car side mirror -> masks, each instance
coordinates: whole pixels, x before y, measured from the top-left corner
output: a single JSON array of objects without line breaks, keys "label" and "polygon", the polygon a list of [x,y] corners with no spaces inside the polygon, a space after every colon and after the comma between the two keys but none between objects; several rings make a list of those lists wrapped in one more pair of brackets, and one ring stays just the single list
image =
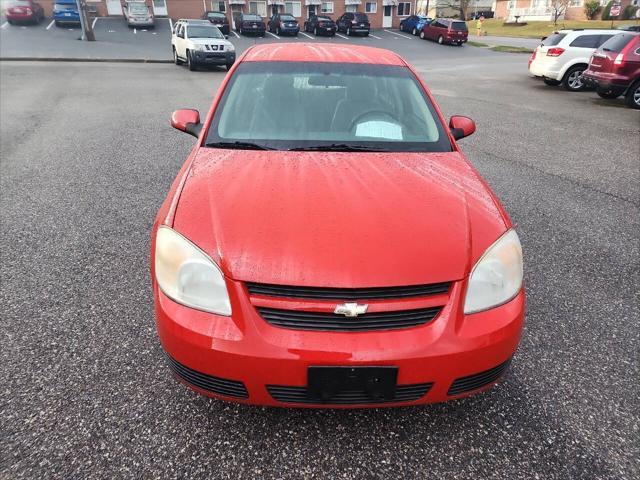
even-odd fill
[{"label": "car side mirror", "polygon": [[463,138],[467,137],[471,135],[475,132],[476,128],[475,122],[471,119],[467,117],[463,116],[452,116],[449,123],[450,129],[453,136],[455,140],[459,140]]},{"label": "car side mirror", "polygon": [[228,37],[230,36],[225,34],[224,37],[226,39],[230,38]]},{"label": "car side mirror", "polygon": [[176,129],[190,134],[195,137],[198,137],[202,129],[202,125],[200,122],[200,116],[198,111],[193,109],[182,109],[174,111],[171,117],[171,126]]}]

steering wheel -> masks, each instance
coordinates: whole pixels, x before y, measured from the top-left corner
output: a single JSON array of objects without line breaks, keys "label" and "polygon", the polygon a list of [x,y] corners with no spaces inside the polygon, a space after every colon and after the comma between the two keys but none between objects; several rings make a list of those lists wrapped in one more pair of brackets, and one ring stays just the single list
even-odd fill
[{"label": "steering wheel", "polygon": [[392,123],[394,123],[401,127],[403,125],[398,118],[394,115],[386,111],[373,109],[364,112],[359,115],[353,119],[349,126],[348,131],[353,131],[356,126],[360,123],[365,123],[360,121],[368,116],[376,116],[375,120],[381,120],[380,116],[381,117],[392,120]]}]

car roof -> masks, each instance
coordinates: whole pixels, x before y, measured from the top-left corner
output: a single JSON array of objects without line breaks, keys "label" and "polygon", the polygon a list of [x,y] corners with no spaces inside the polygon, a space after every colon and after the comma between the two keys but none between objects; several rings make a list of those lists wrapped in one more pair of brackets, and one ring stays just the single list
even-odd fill
[{"label": "car roof", "polygon": [[371,64],[405,66],[405,62],[395,53],[384,49],[355,45],[319,43],[277,43],[272,44],[261,44],[249,48],[242,61],[256,62],[265,61],[316,62]]},{"label": "car roof", "polygon": [[553,33],[563,33],[568,35],[572,33],[580,35],[583,34],[599,34],[616,33],[620,32],[613,29],[565,29]]}]

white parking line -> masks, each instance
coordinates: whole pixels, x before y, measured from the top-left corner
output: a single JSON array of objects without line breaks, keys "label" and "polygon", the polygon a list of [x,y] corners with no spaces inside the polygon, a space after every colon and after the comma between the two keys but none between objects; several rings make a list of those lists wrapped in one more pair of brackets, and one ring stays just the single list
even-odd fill
[{"label": "white parking line", "polygon": [[91,26],[92,30],[94,28],[96,23],[99,18],[100,17],[95,17],[92,23],[92,28]]},{"label": "white parking line", "polygon": [[274,37],[275,38],[280,39],[280,37],[268,31],[266,31],[266,33]]},{"label": "white parking line", "polygon": [[349,37],[348,36],[344,36],[341,34],[336,32],[336,35],[344,39],[349,39]]},{"label": "white parking line", "polygon": [[8,22],[4,22],[0,27],[0,28],[5,29],[9,24]]},{"label": "white parking line", "polygon": [[298,32],[302,35],[305,35],[303,36],[310,38],[308,39],[312,39],[315,38],[311,36],[306,33],[302,32]]},{"label": "white parking line", "polygon": [[137,30],[135,27],[133,30],[134,35],[135,34],[137,34]]},{"label": "white parking line", "polygon": [[173,19],[169,18],[168,19],[170,26],[171,31],[173,32],[173,25],[172,20]]},{"label": "white parking line", "polygon": [[55,24],[55,20],[52,20],[50,24],[46,27],[46,30],[48,30]]},{"label": "white parking line", "polygon": [[376,39],[381,40],[382,40],[382,38],[377,36],[370,33],[369,36],[370,36]]},{"label": "white parking line", "polygon": [[384,31],[391,34],[396,35],[403,38],[409,39],[413,39],[413,37],[402,34],[385,29]]},{"label": "white parking line", "polygon": [[236,32],[232,30],[231,32],[235,35],[236,38],[240,38],[240,35]]}]

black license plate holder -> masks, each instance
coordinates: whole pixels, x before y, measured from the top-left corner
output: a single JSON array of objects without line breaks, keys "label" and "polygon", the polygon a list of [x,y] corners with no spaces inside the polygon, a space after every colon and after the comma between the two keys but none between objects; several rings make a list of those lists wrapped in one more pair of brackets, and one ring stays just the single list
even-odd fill
[{"label": "black license plate holder", "polygon": [[307,393],[310,398],[323,402],[327,402],[337,395],[343,392],[365,392],[373,402],[384,400],[394,400],[397,382],[398,367],[392,366],[364,366],[360,367],[332,366],[309,366],[308,371],[308,378]]}]

